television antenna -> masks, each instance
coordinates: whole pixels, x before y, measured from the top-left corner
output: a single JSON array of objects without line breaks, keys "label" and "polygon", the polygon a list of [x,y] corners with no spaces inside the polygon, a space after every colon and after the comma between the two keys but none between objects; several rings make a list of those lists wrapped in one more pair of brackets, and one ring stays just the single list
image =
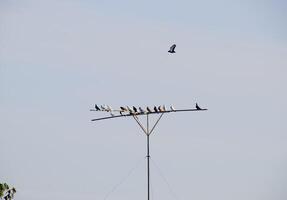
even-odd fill
[{"label": "television antenna", "polygon": [[[112,109],[109,105],[104,105],[98,106],[96,103],[94,109],[90,109],[90,111],[93,111],[106,112],[110,114],[110,116],[99,118],[92,119],[91,121],[96,121],[112,119],[116,118],[129,117],[133,117],[133,118],[137,123],[145,134],[146,136],[146,144],[147,152],[146,156],[147,160],[147,200],[150,200],[150,136],[153,132],[156,127],[164,114],[167,114],[179,112],[189,112],[202,111],[206,111],[207,109],[200,108],[196,102],[196,104],[195,109],[176,109],[172,106],[170,106],[170,109],[166,109],[165,106],[154,106],[153,108],[147,107],[144,109],[140,107],[136,108],[134,105],[132,108],[128,106],[124,107],[120,107],[120,109],[116,110]],[[159,115],[159,116],[156,121],[151,127],[149,119],[150,121],[149,115]],[[144,116],[142,115],[146,116],[146,124],[144,124],[139,120],[138,116]]]}]

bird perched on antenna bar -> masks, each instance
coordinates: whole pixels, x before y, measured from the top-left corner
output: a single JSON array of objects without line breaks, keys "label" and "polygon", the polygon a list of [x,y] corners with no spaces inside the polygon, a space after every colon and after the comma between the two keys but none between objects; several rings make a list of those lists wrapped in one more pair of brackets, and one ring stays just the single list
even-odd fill
[{"label": "bird perched on antenna bar", "polygon": [[164,104],[162,108],[164,112],[165,111],[166,111],[165,105]]},{"label": "bird perched on antenna bar", "polygon": [[119,110],[120,115],[123,115],[123,112],[126,112],[128,110],[124,107],[120,107],[120,112]]},{"label": "bird perched on antenna bar", "polygon": [[158,110],[156,106],[154,106],[154,111],[157,112],[158,112]]},{"label": "bird perched on antenna bar", "polygon": [[172,53],[176,53],[174,50],[176,46],[176,44],[174,44],[169,48],[171,49],[167,52]]},{"label": "bird perched on antenna bar", "polygon": [[128,110],[124,107],[120,107],[121,111],[124,112]]},{"label": "bird perched on antenna bar", "polygon": [[96,103],[95,106],[96,111],[100,111],[101,110],[97,105]]},{"label": "bird perched on antenna bar", "polygon": [[141,114],[147,113],[145,111],[145,110],[140,107],[139,106],[139,110]]},{"label": "bird perched on antenna bar", "polygon": [[174,107],[172,106],[170,106],[171,111],[175,111]]},{"label": "bird perched on antenna bar", "polygon": [[107,106],[107,110],[106,108],[107,112],[112,112],[113,110],[108,104]]},{"label": "bird perched on antenna bar", "polygon": [[202,110],[198,105],[196,102],[196,109],[198,110]]},{"label": "bird perched on antenna bar", "polygon": [[133,109],[135,113],[137,113],[137,109],[134,105],[133,108]]},{"label": "bird perched on antenna bar", "polygon": [[162,106],[158,106],[158,111],[161,112],[163,111],[161,107]]},{"label": "bird perched on antenna bar", "polygon": [[149,107],[147,107],[147,111],[150,113],[152,113],[152,112]]},{"label": "bird perched on antenna bar", "polygon": [[130,114],[134,114],[134,112],[128,105],[127,108]]},{"label": "bird perched on antenna bar", "polygon": [[102,105],[100,106],[102,111],[106,111],[106,109],[104,105]]}]

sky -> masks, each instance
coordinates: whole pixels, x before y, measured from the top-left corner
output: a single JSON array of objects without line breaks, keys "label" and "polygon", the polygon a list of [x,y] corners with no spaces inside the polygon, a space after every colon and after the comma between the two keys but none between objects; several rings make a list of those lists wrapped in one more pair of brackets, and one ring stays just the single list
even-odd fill
[{"label": "sky", "polygon": [[[172,105],[176,108],[194,108],[196,102],[208,111],[204,112],[165,114],[151,137],[151,200],[161,199],[174,200],[194,199],[201,200],[283,200],[287,198],[287,127],[286,123],[287,107],[286,79],[287,69],[287,3],[282,0],[269,0],[169,1],[136,1],[22,0],[0,0],[0,182],[6,182],[17,189],[16,200],[71,200],[75,199],[100,200],[119,200],[146,199],[146,138],[132,118],[116,119],[106,121],[92,122],[90,121],[105,114],[88,111],[96,104],[107,104],[115,108],[121,106],[134,106]],[[175,54],[168,54],[168,49],[173,43],[177,45]]]}]

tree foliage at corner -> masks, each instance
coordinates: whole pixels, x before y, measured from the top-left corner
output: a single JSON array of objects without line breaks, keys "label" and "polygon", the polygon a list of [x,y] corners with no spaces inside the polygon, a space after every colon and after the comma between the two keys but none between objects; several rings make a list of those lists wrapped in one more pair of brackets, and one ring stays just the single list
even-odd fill
[{"label": "tree foliage at corner", "polygon": [[7,183],[0,183],[0,199],[8,200],[12,200],[14,196],[15,192],[16,194],[16,190],[13,186],[11,189]]}]

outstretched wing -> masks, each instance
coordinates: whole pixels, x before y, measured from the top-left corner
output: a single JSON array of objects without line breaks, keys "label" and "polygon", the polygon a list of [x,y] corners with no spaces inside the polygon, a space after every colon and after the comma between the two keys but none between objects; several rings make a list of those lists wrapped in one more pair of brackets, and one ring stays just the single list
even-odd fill
[{"label": "outstretched wing", "polygon": [[176,46],[176,44],[174,44],[170,47],[170,51],[172,51],[173,52]]}]

